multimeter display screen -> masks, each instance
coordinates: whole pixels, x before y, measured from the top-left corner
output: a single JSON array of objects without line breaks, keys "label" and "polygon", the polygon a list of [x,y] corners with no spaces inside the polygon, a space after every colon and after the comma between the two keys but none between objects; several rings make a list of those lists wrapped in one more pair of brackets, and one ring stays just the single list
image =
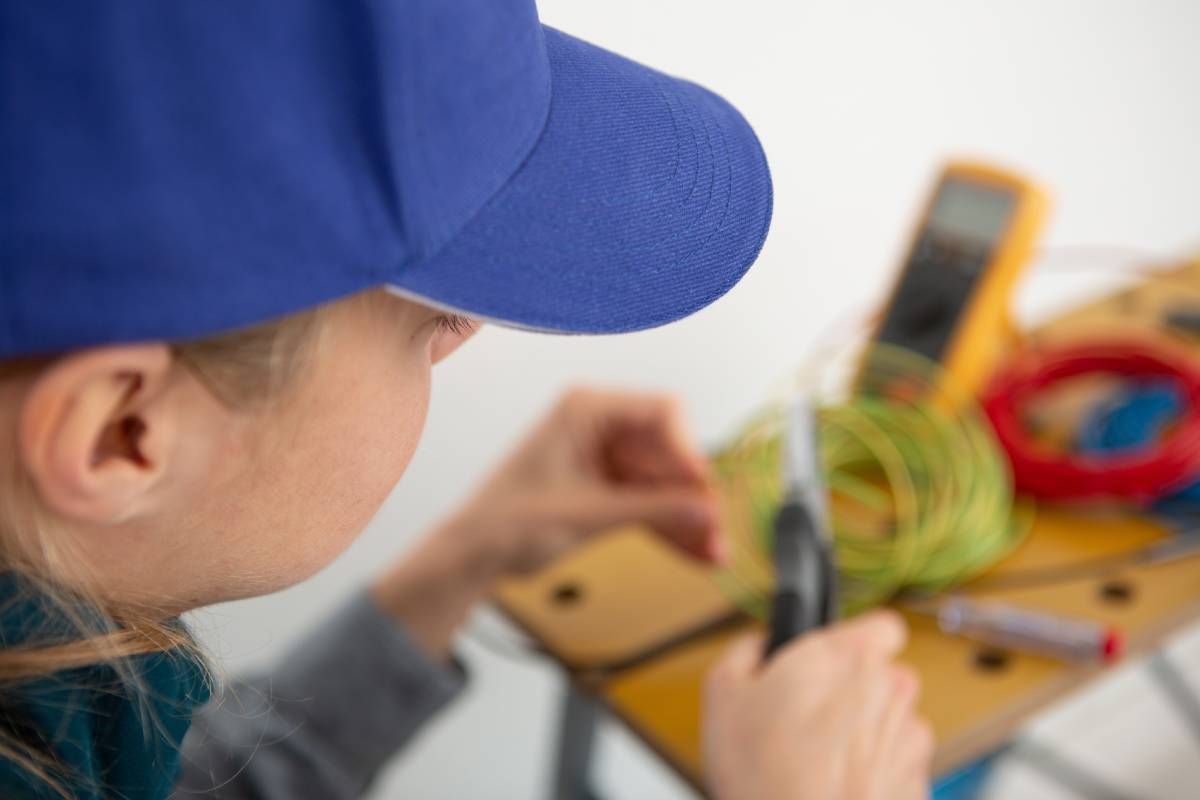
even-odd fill
[{"label": "multimeter display screen", "polygon": [[878,340],[918,352],[935,361],[941,359],[954,331],[960,313],[966,305],[977,279],[990,262],[994,250],[1007,228],[1015,205],[1015,198],[1010,191],[949,178],[941,183],[924,226],[920,231],[887,315],[879,331]]},{"label": "multimeter display screen", "polygon": [[932,232],[948,239],[955,239],[964,245],[976,245],[989,247],[1003,234],[1012,211],[1013,201],[1012,193],[949,179],[941,185],[928,220],[928,227]]}]

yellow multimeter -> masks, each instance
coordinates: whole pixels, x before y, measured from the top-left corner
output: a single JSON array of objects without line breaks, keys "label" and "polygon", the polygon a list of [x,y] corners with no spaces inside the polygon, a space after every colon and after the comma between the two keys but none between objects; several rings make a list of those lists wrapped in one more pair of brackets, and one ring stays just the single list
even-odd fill
[{"label": "yellow multimeter", "polygon": [[976,393],[1015,334],[1009,311],[1009,300],[1021,269],[1028,263],[1049,209],[1047,194],[1026,178],[991,166],[966,162],[951,162],[943,169],[910,245],[908,255],[873,338],[874,342],[902,347],[939,363],[954,383],[956,391]]}]

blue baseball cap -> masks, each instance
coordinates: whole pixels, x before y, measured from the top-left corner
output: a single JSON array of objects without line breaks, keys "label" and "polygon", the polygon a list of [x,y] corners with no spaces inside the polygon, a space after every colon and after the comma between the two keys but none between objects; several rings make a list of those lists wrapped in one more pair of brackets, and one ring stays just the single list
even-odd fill
[{"label": "blue baseball cap", "polygon": [[555,332],[614,333],[662,325],[699,309],[725,293],[747,270],[762,246],[771,216],[771,182],[761,146],[743,117],[719,96],[542,25],[532,0],[249,0],[233,4],[199,0],[99,2],[79,0],[0,0],[0,359],[123,341],[190,339],[251,324],[378,286],[432,305],[512,326]]}]

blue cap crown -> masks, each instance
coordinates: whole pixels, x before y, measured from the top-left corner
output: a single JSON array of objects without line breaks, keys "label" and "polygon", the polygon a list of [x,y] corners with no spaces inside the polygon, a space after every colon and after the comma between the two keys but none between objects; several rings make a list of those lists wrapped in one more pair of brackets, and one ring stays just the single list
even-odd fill
[{"label": "blue cap crown", "polygon": [[0,358],[118,341],[190,338],[249,324],[375,286],[385,286],[435,304],[529,328],[589,332],[628,330],[669,321],[711,301],[740,277],[760,247],[770,210],[770,181],[756,140],[737,112],[713,95],[542,26],[529,0],[250,0],[236,4],[134,0],[118,3],[0,0]]}]

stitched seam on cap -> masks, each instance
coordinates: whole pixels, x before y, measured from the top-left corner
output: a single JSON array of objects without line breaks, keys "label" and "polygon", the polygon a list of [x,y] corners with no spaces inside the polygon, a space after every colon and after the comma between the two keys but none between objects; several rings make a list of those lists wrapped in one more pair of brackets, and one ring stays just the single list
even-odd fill
[{"label": "stitched seam on cap", "polygon": [[[732,148],[722,126],[721,115],[714,105],[722,101],[708,95],[702,88],[685,81],[680,81],[685,85],[693,120],[689,122],[689,131],[694,138],[698,153],[708,153],[707,163],[710,173],[705,181],[702,170],[697,170],[688,194],[689,201],[706,181],[708,189],[701,208],[694,216],[691,225],[699,225],[713,214],[718,218],[709,224],[703,238],[671,265],[675,269],[686,267],[697,255],[705,250],[714,238],[724,232],[725,224],[733,205],[732,189],[734,182]],[[495,264],[504,263],[503,257],[485,253],[477,256],[480,260]],[[726,186],[725,198],[716,200],[721,205],[715,206],[716,187]],[[698,295],[700,305],[707,305],[713,300],[713,295]],[[551,324],[528,326],[534,329],[557,330]],[[728,290],[729,284],[722,282],[723,289],[716,290],[716,297]],[[654,192],[647,192],[640,197],[653,196]],[[748,124],[734,118],[734,124]],[[718,164],[717,152],[724,156]],[[745,272],[743,261],[739,272]]]}]

